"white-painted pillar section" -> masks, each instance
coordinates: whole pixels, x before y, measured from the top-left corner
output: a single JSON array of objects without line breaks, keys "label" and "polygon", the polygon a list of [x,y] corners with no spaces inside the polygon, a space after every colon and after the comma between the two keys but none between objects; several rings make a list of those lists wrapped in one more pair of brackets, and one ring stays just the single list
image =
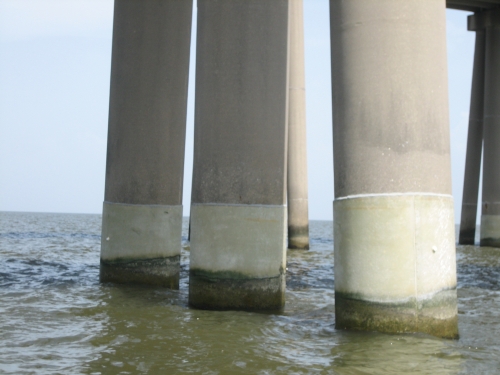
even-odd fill
[{"label": "white-painted pillar section", "polygon": [[480,245],[485,246],[500,247],[500,8],[481,14],[482,21],[486,34],[485,81],[484,108],[484,143],[483,166],[482,211],[481,222]]},{"label": "white-painted pillar section", "polygon": [[192,6],[192,1],[134,0],[115,0],[113,38],[105,197],[103,212],[100,281],[144,283],[179,288],[179,262],[181,246],[182,210],[182,192],[187,94]]},{"label": "white-painted pillar section", "polygon": [[289,96],[288,119],[288,157],[287,190],[288,212],[288,249],[309,249],[308,191],[307,159],[306,122],[305,79],[304,54],[303,0],[289,0],[290,9],[289,62]]},{"label": "white-painted pillar section", "polygon": [[483,142],[483,125],[484,91],[485,45],[485,33],[482,29],[476,31],[474,59],[471,94],[466,157],[463,190],[462,207],[460,224],[459,243],[473,245],[475,238],[480,173],[482,148]]},{"label": "white-painted pillar section", "polygon": [[450,161],[445,18],[445,1],[427,0],[330,1],[332,59],[334,163],[335,183],[334,222],[334,253],[336,328],[341,329],[371,330],[385,332],[423,332],[442,337],[458,337],[454,221]]},{"label": "white-painted pillar section", "polygon": [[193,187],[192,192],[189,303],[192,307],[212,309],[278,310],[284,306],[286,252],[286,166],[287,122],[288,0],[198,0],[196,93]]}]

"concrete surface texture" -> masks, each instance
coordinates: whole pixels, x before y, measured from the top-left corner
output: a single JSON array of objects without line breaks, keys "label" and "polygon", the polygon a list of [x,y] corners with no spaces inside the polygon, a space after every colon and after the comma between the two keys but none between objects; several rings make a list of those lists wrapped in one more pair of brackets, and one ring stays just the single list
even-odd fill
[{"label": "concrete surface texture", "polygon": [[146,259],[176,256],[180,254],[181,241],[182,205],[171,206],[163,205],[135,205],[111,203],[105,202],[103,209],[103,218],[101,259],[107,261],[132,259],[137,258]]},{"label": "concrete surface texture", "polygon": [[155,0],[144,2],[126,1],[116,1],[114,14],[110,101],[108,136],[105,201],[111,202],[137,204],[161,204],[172,205],[181,204],[183,174],[190,36],[191,32],[192,1],[165,1]]}]

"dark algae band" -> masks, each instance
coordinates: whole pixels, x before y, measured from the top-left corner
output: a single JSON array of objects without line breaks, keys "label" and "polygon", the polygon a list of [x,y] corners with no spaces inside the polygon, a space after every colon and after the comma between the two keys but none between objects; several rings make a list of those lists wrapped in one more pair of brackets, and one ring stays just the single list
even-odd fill
[{"label": "dark algae band", "polygon": [[459,244],[466,245],[474,245],[475,239],[476,230],[475,228],[471,229],[467,228],[460,231],[459,240]]},{"label": "dark algae band", "polygon": [[420,332],[447,339],[458,339],[458,323],[456,297],[456,289],[442,291],[427,300],[417,301],[414,297],[405,303],[382,303],[360,300],[349,294],[336,292],[335,297],[335,325],[337,329],[372,331],[388,333],[405,333]]},{"label": "dark algae band", "polygon": [[309,250],[309,225],[303,226],[288,226],[288,249],[298,249]]},{"label": "dark algae band", "polygon": [[494,238],[488,237],[490,238],[481,238],[480,241],[480,246],[493,247],[500,247],[500,238]]},{"label": "dark algae band", "polygon": [[149,259],[118,259],[110,261],[101,259],[100,264],[100,282],[131,283],[161,286],[173,289],[179,289],[180,255],[170,257]]},{"label": "dark algae band", "polygon": [[244,273],[232,271],[210,271],[199,269],[190,269],[190,277],[197,277],[201,279],[205,279],[208,282],[216,282],[222,280],[228,279],[241,280],[245,280],[252,279],[252,277]]},{"label": "dark algae band", "polygon": [[226,271],[218,272],[214,272],[198,270],[191,270],[189,280],[189,305],[195,308],[211,310],[238,310],[255,311],[278,312],[283,310],[285,302],[285,275],[281,274],[275,277],[267,278],[251,278],[239,273]]}]

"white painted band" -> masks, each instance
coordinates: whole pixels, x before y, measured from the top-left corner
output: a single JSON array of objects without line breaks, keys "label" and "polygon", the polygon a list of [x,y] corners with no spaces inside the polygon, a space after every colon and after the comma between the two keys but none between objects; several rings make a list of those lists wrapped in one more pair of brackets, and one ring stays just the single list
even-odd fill
[{"label": "white painted band", "polygon": [[192,204],[191,209],[191,230],[190,263],[191,269],[199,269],[212,272],[234,272],[245,275],[251,278],[263,278],[279,276],[286,266],[286,206],[203,204]]},{"label": "white painted band", "polygon": [[500,240],[500,215],[481,215],[480,238],[482,239],[495,239]]},{"label": "white painted band", "polygon": [[106,260],[129,259],[152,259],[180,255],[182,228],[182,205],[138,205],[103,202],[101,249],[101,259]]},{"label": "white painted band", "polygon": [[448,196],[428,195],[408,195],[377,195],[334,201],[334,257],[335,291],[348,294],[367,301],[399,303],[414,298],[419,300],[443,290],[456,288],[455,230],[452,198]]},{"label": "white painted band", "polygon": [[421,196],[442,197],[449,198],[453,199],[452,195],[448,194],[429,193],[423,192],[404,192],[400,193],[388,193],[366,194],[358,194],[335,198],[335,201],[343,200],[348,199],[364,198],[371,197],[388,197],[411,196]]}]

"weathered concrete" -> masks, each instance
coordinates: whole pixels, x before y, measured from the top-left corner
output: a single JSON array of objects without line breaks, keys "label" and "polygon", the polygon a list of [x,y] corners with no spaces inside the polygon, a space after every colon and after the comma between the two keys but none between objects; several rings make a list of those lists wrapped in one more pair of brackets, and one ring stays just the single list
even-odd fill
[{"label": "weathered concrete", "polygon": [[458,338],[457,330],[458,320],[456,305],[457,297],[456,289],[439,292],[428,298],[421,300],[413,298],[401,303],[385,303],[371,302],[340,293],[336,293],[335,301],[336,309],[343,311],[342,315],[336,315],[336,329],[350,329],[354,327],[360,330],[394,333],[430,332],[435,336],[452,339]]},{"label": "weathered concrete", "polygon": [[136,259],[128,261],[122,260],[108,261],[101,259],[100,264],[100,282],[109,282],[126,283],[155,285],[175,289],[179,289],[179,273],[180,255],[171,257],[151,259]]},{"label": "weathered concrete", "polygon": [[179,261],[181,245],[182,221],[182,205],[171,206],[163,205],[136,205],[111,203],[105,202],[103,206],[103,223],[101,241],[101,270],[100,277],[101,281],[126,282],[134,282],[178,287],[179,271]]},{"label": "weathered concrete", "polygon": [[475,240],[477,208],[478,202],[479,185],[483,136],[484,83],[485,51],[485,33],[483,29],[476,31],[474,59],[470,106],[467,145],[463,191],[461,219],[460,224],[459,243],[473,245]]},{"label": "weathered concrete", "polygon": [[336,326],[342,329],[376,330],[386,332],[422,332],[445,337],[457,337],[456,278],[453,207],[451,195],[451,180],[448,111],[445,21],[445,1],[385,0],[371,2],[352,0],[345,2],[331,2],[332,83],[333,89],[335,193],[334,214]]},{"label": "weathered concrete", "polygon": [[290,26],[289,33],[289,96],[288,119],[288,163],[287,186],[288,216],[288,248],[295,249],[309,249],[308,191],[306,125],[305,77],[304,66],[304,39],[303,16],[303,0],[290,0],[289,5],[290,9],[289,18]]},{"label": "weathered concrete", "polygon": [[288,1],[200,0],[198,4],[198,21],[194,161],[191,218],[191,264],[189,302],[194,307],[216,309],[276,310],[282,307],[284,299],[285,229],[286,224],[285,191],[287,125],[287,73]]},{"label": "weathered concrete", "polygon": [[[173,285],[167,278],[178,273],[178,259],[180,252],[182,190],[189,54],[192,8],[192,1],[169,1],[153,0],[145,2],[121,0],[115,2],[113,36],[105,200],[103,218],[103,243],[101,251],[101,281],[123,282],[127,281]],[[162,210],[170,212],[163,216]],[[105,242],[109,236],[111,242]]]},{"label": "weathered concrete", "polygon": [[484,115],[484,136],[483,169],[482,206],[480,245],[487,246],[500,247],[500,9],[486,12],[491,14],[485,18],[486,29],[485,80]]},{"label": "weathered concrete", "polygon": [[190,290],[189,301],[192,306],[202,308],[260,310],[278,310],[284,307],[285,271],[286,265],[285,230],[286,206],[253,205],[193,204],[191,209],[193,229],[191,243],[190,270]]},{"label": "weathered concrete", "polygon": [[[366,195],[334,201],[335,220],[334,225],[336,314],[337,328],[380,330],[386,332],[425,332],[442,336],[440,325],[445,325],[446,337],[455,337],[457,333],[456,281],[453,211],[452,196],[431,194],[410,194]],[[364,306],[359,312],[353,312],[354,306]],[[448,325],[454,322],[456,326],[451,331]],[[349,299],[349,309],[343,309]],[[444,292],[448,298],[442,298]]]},{"label": "weathered concrete", "polygon": [[500,247],[499,231],[500,225],[500,215],[481,215],[481,221],[480,246]]},{"label": "weathered concrete", "polygon": [[219,1],[201,0],[198,4],[198,22],[195,125],[193,181],[192,203],[270,204],[284,204],[285,194],[285,168],[287,81],[287,16],[282,14],[287,10],[287,0],[267,1],[223,0]]}]

